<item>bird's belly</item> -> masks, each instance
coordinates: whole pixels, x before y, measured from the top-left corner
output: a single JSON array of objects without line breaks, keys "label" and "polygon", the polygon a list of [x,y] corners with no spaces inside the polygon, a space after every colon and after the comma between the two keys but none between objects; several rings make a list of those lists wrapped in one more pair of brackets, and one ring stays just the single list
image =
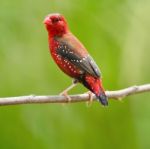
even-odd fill
[{"label": "bird's belly", "polygon": [[81,74],[82,73],[79,69],[79,68],[76,67],[76,66],[66,59],[65,59],[58,55],[54,56],[53,57],[53,53],[52,56],[54,60],[58,66],[62,71],[68,75],[73,78],[78,78]]}]

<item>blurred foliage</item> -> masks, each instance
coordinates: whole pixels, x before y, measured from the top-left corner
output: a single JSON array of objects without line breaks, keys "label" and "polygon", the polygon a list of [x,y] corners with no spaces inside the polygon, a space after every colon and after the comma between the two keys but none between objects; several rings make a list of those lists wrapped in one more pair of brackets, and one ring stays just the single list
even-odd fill
[{"label": "blurred foliage", "polygon": [[[43,24],[43,20],[46,15],[53,12],[58,12],[64,14],[68,21],[71,30],[85,45],[100,67],[103,75],[103,83],[106,89],[113,90],[123,88],[131,85],[149,83],[150,65],[149,67],[150,44],[150,1],[146,0],[95,0],[91,1],[87,0],[47,0],[43,1],[27,0],[1,0],[0,9],[0,96],[14,96],[34,94],[38,95],[53,94],[58,94],[71,83],[71,79],[61,72],[56,66],[50,57],[48,49],[47,37],[47,33]],[[150,106],[149,93],[127,97],[124,102],[110,101],[108,108],[103,108],[97,101],[89,108],[83,103],[70,104],[66,105],[56,104],[30,105],[0,107],[0,148],[5,149],[34,149],[65,149],[69,148],[76,149],[90,148],[95,149],[99,148],[108,149],[116,148],[117,149],[126,149],[130,148],[135,149],[145,149],[150,148],[150,143],[149,139],[150,135]],[[80,84],[69,93],[82,93],[86,91]]]}]

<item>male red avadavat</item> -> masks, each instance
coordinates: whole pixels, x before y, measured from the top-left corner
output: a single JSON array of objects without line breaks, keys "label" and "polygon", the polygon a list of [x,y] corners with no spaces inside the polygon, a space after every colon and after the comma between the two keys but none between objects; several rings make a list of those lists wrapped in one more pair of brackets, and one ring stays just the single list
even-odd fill
[{"label": "male red avadavat", "polygon": [[[89,54],[86,49],[83,45],[70,31],[68,27],[66,19],[60,14],[55,13],[57,14],[51,14],[49,15],[45,18],[44,23],[48,32],[48,37],[50,52],[54,60],[60,69],[65,73],[71,77],[75,79],[74,84],[78,82],[82,83],[83,85],[96,95],[96,96],[99,100],[104,106],[108,105],[107,97],[103,88],[102,84],[101,75],[100,71],[98,67],[91,56]],[[64,91],[64,96],[66,93],[71,87],[70,88]]]}]

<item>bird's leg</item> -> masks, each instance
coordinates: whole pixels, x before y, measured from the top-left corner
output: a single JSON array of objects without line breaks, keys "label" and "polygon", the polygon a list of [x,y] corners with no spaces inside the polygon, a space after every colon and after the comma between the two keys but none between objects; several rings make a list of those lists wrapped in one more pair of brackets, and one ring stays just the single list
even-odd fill
[{"label": "bird's leg", "polygon": [[72,85],[71,85],[62,92],[59,94],[65,96],[68,100],[69,103],[71,100],[70,96],[68,95],[68,91],[69,91],[77,85],[78,81],[79,80],[74,79],[72,82]]},{"label": "bird's leg", "polygon": [[89,101],[87,101],[87,105],[88,107],[92,105],[93,99],[93,93],[90,91],[87,92],[87,93],[89,96]]}]

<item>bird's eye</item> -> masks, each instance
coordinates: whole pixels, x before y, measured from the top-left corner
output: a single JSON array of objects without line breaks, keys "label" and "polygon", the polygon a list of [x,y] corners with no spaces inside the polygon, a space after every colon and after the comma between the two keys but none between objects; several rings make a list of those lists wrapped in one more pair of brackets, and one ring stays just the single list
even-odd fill
[{"label": "bird's eye", "polygon": [[60,22],[60,18],[53,18],[52,21],[54,23],[58,22],[59,20]]}]

